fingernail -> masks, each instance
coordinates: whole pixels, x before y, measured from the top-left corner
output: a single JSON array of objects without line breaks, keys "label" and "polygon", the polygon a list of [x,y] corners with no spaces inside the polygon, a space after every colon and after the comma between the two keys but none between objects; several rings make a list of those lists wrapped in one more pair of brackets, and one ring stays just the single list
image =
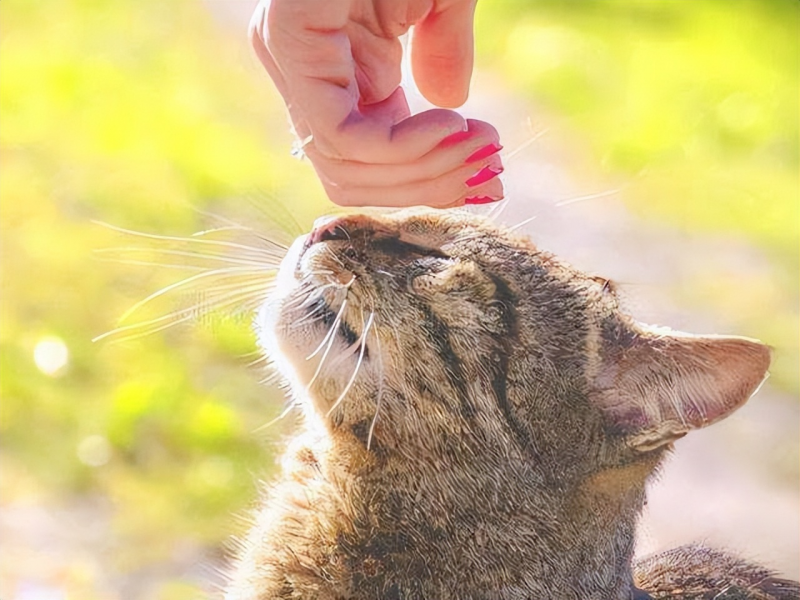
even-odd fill
[{"label": "fingernail", "polygon": [[495,198],[488,196],[480,196],[476,197],[469,197],[465,198],[465,205],[478,205],[491,203],[500,201],[503,198]]},{"label": "fingernail", "polygon": [[479,149],[466,158],[465,163],[470,163],[478,161],[493,155],[503,149],[503,146],[495,143],[491,143]]},{"label": "fingernail", "polygon": [[474,187],[480,185],[489,181],[504,171],[502,167],[496,168],[488,167],[484,167],[474,175],[468,179],[465,182],[468,187]]},{"label": "fingernail", "polygon": [[470,138],[473,134],[473,132],[468,130],[464,130],[462,131],[456,132],[444,138],[440,143],[440,145],[450,146],[464,141]]}]

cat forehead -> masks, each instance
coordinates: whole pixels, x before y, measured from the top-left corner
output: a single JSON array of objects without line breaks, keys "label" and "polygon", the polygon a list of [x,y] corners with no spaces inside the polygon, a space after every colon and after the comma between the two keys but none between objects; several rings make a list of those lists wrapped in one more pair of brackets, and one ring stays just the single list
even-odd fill
[{"label": "cat forehead", "polygon": [[489,222],[481,218],[466,212],[457,210],[445,211],[422,208],[415,208],[391,213],[386,217],[392,220],[398,227],[410,233],[429,234],[450,234],[458,232],[466,227],[478,229],[489,229]]},{"label": "cat forehead", "polygon": [[334,222],[327,221],[327,227],[340,228],[353,243],[372,247],[373,240],[388,236],[421,248],[440,250],[446,255],[476,262],[505,279],[515,280],[524,273],[526,282],[517,281],[523,288],[529,285],[541,285],[542,281],[539,277],[532,277],[533,273],[548,273],[547,279],[575,286],[584,291],[593,290],[603,296],[615,296],[613,286],[607,278],[591,276],[579,271],[547,252],[539,249],[529,237],[500,226],[484,216],[457,209],[446,210],[418,207],[387,212],[368,210],[335,218]]},{"label": "cat forehead", "polygon": [[433,237],[446,237],[459,235],[466,229],[490,232],[497,234],[501,230],[484,218],[458,209],[451,209],[446,211],[422,207],[414,207],[389,211],[365,211],[361,213],[350,213],[343,218],[348,219],[355,219],[376,229],[392,230],[400,233]]},{"label": "cat forehead", "polygon": [[537,253],[535,246],[527,237],[515,236],[508,230],[500,227],[485,217],[457,209],[446,210],[418,207],[385,213],[373,214],[367,213],[361,216],[367,217],[376,231],[382,230],[396,234],[405,241],[429,247],[436,247],[491,239],[495,245],[502,242],[519,249]]}]

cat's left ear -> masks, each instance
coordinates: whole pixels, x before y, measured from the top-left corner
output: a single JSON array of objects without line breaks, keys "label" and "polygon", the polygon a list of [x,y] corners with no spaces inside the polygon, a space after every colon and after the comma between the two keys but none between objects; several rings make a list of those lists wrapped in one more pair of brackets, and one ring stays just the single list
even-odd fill
[{"label": "cat's left ear", "polygon": [[633,323],[610,320],[603,325],[596,347],[595,361],[589,375],[592,388],[592,400],[606,415],[609,429],[625,436],[628,446],[640,451],[648,451],[668,444],[691,430],[709,425],[727,416],[747,401],[765,379],[770,361],[770,348],[757,341],[736,337],[692,335]]}]

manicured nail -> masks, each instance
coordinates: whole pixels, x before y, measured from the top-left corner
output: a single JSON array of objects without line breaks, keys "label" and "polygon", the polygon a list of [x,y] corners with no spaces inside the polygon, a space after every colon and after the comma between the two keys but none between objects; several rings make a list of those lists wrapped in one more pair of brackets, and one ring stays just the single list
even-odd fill
[{"label": "manicured nail", "polygon": [[503,149],[503,146],[495,143],[491,143],[479,149],[469,156],[465,161],[465,163],[469,163],[476,162],[483,159],[487,158],[493,155]]},{"label": "manicured nail", "polygon": [[502,167],[496,168],[488,167],[484,167],[474,175],[468,179],[465,182],[468,187],[474,187],[480,185],[489,181],[504,171]]},{"label": "manicured nail", "polygon": [[465,205],[478,205],[492,203],[502,200],[502,198],[496,198],[488,196],[480,196],[476,197],[469,197],[465,198]]},{"label": "manicured nail", "polygon": [[440,143],[440,145],[449,146],[455,145],[468,139],[473,135],[473,132],[465,129],[465,130],[454,133],[444,138]]}]

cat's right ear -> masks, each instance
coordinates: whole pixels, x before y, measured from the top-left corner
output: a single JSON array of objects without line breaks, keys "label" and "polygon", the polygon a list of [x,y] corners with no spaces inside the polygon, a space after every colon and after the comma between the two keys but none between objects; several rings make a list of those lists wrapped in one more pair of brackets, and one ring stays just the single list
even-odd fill
[{"label": "cat's right ear", "polygon": [[770,348],[757,341],[738,337],[692,335],[609,318],[604,324],[595,345],[596,356],[589,375],[592,388],[591,399],[606,415],[609,430],[624,436],[629,446],[640,451],[649,451],[663,446],[681,437],[691,430],[709,425],[727,416],[747,401],[765,379],[770,361]]}]

